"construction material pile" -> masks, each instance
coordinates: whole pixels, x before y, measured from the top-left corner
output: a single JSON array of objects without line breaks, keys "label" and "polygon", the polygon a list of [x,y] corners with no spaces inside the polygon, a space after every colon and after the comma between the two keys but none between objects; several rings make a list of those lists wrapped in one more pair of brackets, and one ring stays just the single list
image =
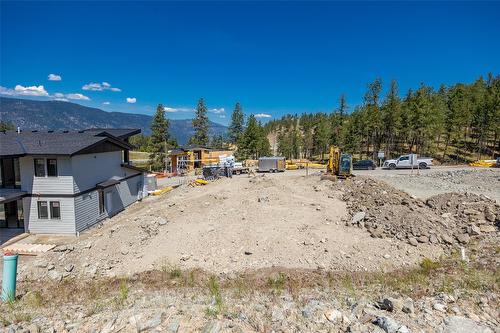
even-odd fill
[{"label": "construction material pile", "polygon": [[473,194],[446,193],[431,197],[426,201],[414,198],[404,192],[397,190],[383,182],[368,178],[359,178],[355,180],[334,183],[334,187],[341,191],[343,198],[352,217],[345,224],[366,228],[372,237],[381,238],[390,237],[405,241],[412,245],[416,246],[421,243],[441,244],[445,246],[456,244],[468,244],[472,238],[487,237],[498,237],[498,225],[500,220],[499,207],[494,201],[486,197]]}]

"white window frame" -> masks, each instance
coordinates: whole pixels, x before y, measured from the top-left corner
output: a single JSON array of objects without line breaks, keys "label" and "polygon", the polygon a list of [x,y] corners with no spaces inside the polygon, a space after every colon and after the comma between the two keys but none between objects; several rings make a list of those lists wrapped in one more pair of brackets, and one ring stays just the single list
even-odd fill
[{"label": "white window frame", "polygon": [[[56,157],[35,157],[33,160],[34,173],[34,177],[39,178],[58,178],[59,176],[59,159]],[[44,176],[36,176],[35,160],[39,159],[37,160],[43,160],[44,162]],[[49,176],[48,173],[48,160],[56,160],[56,176]]]},{"label": "white window frame", "polygon": [[[61,201],[59,200],[50,200],[47,199],[43,200],[37,200],[37,216],[38,220],[44,220],[42,221],[51,220],[61,220],[62,218]],[[47,205],[47,218],[41,218],[40,216],[39,203],[44,201]],[[51,203],[56,201],[59,205],[59,217],[53,217],[52,214]]]}]

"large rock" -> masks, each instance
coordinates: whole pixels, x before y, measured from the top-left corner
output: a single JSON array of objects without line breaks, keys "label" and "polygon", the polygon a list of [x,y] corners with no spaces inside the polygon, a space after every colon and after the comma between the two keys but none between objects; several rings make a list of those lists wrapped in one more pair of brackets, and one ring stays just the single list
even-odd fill
[{"label": "large rock", "polygon": [[456,236],[457,239],[459,243],[464,244],[465,244],[469,243],[470,239],[469,235],[467,234],[460,234]]},{"label": "large rock", "polygon": [[47,274],[47,275],[50,279],[58,282],[62,280],[63,277],[61,273],[55,270],[50,270]]},{"label": "large rock", "polygon": [[201,332],[202,333],[216,333],[220,332],[221,328],[221,324],[217,321],[210,321],[212,322],[208,322],[203,328]]},{"label": "large rock", "polygon": [[456,316],[452,316],[445,319],[442,325],[438,328],[437,332],[440,333],[493,333],[493,331],[487,327],[481,325],[477,323],[470,319],[462,317]]},{"label": "large rock", "polygon": [[351,223],[354,224],[359,224],[361,222],[365,219],[366,213],[362,211],[357,213],[352,217]]},{"label": "large rock", "polygon": [[333,309],[325,312],[325,318],[329,321],[333,323],[336,323],[341,321],[343,317],[342,312],[338,311],[340,310]]},{"label": "large rock", "polygon": [[393,319],[389,317],[378,317],[374,323],[376,325],[383,329],[386,333],[410,333],[409,329],[405,326],[400,324]]}]

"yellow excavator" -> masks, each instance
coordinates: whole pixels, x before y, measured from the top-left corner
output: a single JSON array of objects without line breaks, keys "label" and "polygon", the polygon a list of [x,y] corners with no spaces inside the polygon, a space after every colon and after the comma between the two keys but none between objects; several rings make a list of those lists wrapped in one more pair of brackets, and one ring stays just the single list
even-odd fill
[{"label": "yellow excavator", "polygon": [[334,175],[339,178],[348,178],[352,176],[352,156],[348,154],[342,153],[339,147],[335,146],[330,146],[329,159],[327,166],[327,174]]}]

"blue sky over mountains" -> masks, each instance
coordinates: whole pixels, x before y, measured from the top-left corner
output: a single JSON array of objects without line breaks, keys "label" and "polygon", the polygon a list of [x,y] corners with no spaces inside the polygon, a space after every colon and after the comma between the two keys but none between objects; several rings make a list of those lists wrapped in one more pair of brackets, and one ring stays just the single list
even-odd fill
[{"label": "blue sky over mountains", "polygon": [[240,101],[246,114],[255,113],[263,120],[275,118],[287,113],[330,111],[336,107],[339,95],[345,93],[351,107],[362,102],[366,84],[380,76],[387,86],[391,79],[399,80],[401,94],[423,82],[436,87],[442,83],[469,82],[489,72],[500,73],[500,19],[500,2],[212,2],[41,2],[9,2],[1,1],[0,95],[5,96],[51,100],[65,100],[105,110],[152,114],[159,102],[164,104],[169,117],[175,119],[190,118],[199,96],[205,98],[211,120],[227,124],[235,102]]}]

